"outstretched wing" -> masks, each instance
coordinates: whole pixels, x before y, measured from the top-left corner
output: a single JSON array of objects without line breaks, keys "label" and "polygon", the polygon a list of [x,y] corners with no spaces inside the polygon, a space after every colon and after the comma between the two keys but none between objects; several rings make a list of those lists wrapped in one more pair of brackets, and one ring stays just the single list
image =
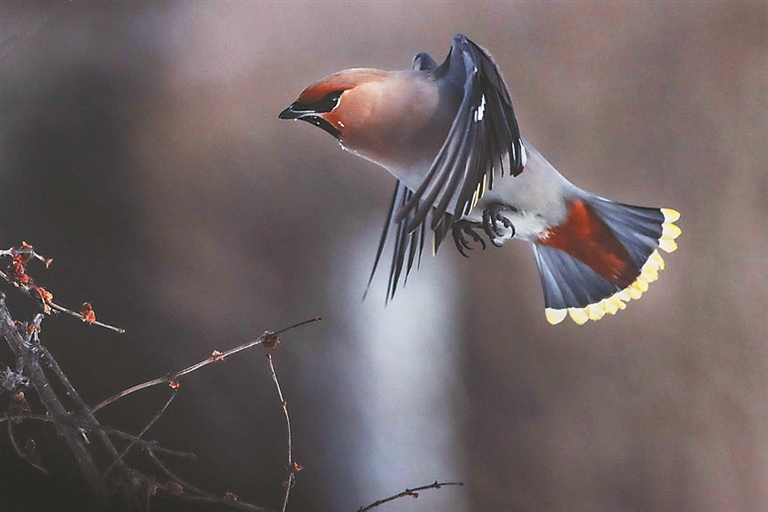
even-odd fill
[{"label": "outstretched wing", "polygon": [[525,164],[525,153],[508,89],[491,54],[462,35],[457,35],[446,60],[439,67],[427,53],[420,53],[414,58],[413,69],[430,71],[436,80],[451,79],[463,84],[463,97],[446,140],[437,155],[424,181],[416,191],[409,190],[400,181],[396,186],[368,284],[369,288],[375,273],[390,231],[394,230],[394,248],[388,284],[387,300],[393,298],[400,280],[405,281],[414,263],[418,264],[422,252],[427,227],[434,232],[434,253],[452,227],[453,222],[469,212],[486,191],[492,188],[494,176],[503,176],[507,172],[512,176],[520,175]]},{"label": "outstretched wing", "polygon": [[410,216],[406,230],[412,231],[424,222],[430,211],[434,209],[430,228],[435,229],[446,213],[458,219],[470,211],[485,192],[493,187],[494,178],[509,172],[513,177],[522,172],[525,162],[525,152],[508,89],[492,56],[485,50],[462,35],[456,35],[450,52],[444,63],[432,71],[436,79],[463,79],[463,97],[445,142],[436,157],[425,179],[406,205],[397,212],[396,221]]},{"label": "outstretched wing", "polygon": [[[408,214],[398,220],[397,215],[399,211],[410,203],[414,194],[399,180],[396,185],[386,220],[380,239],[374,263],[364,297],[368,293],[386,243],[390,231],[394,228],[394,245],[386,298],[387,302],[393,298],[401,277],[405,281],[415,262],[418,267],[423,250],[427,222],[423,223],[415,230],[410,231],[406,229],[411,220]],[[423,52],[416,55],[413,61],[413,69],[417,71],[422,70],[432,71],[438,66],[429,54]],[[435,251],[444,237],[450,224],[450,219],[446,218],[445,227],[441,236],[437,231],[435,235]]]},{"label": "outstretched wing", "polygon": [[[384,228],[381,235],[374,263],[364,297],[368,293],[383,252],[390,231],[394,231],[394,244],[386,297],[387,302],[393,298],[402,277],[403,285],[414,264],[418,267],[424,247],[426,228],[435,212],[428,212],[427,221],[419,224],[415,230],[409,231],[405,228],[411,220],[412,213],[397,221],[396,216],[398,211],[412,200],[414,194],[403,183],[398,181],[394,192]],[[433,231],[433,253],[436,251],[450,230],[453,223],[452,216],[444,213],[443,219]]]}]

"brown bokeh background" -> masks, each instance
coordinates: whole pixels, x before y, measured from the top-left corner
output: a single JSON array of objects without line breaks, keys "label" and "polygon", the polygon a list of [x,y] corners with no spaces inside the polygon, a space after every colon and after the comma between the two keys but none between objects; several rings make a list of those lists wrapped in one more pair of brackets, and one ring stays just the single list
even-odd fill
[{"label": "brown bokeh background", "polygon": [[[43,338],[89,403],[274,329],[318,315],[325,320],[290,333],[275,356],[294,424],[295,458],[304,466],[288,510],[351,510],[400,489],[442,479],[464,480],[467,487],[426,492],[418,501],[397,502],[389,510],[759,511],[768,509],[768,4],[761,2],[461,3],[441,2],[3,2],[0,83],[0,246],[28,241],[56,263],[34,275],[66,305],[91,300],[100,319],[127,327],[123,336],[84,327],[64,317],[46,321]],[[414,54],[427,50],[440,62],[459,31],[493,52],[510,86],[522,131],[568,178],[589,191],[623,202],[676,208],[682,212],[680,247],[645,297],[615,317],[585,326],[545,324],[535,262],[522,242],[462,259],[449,245],[425,262],[387,310],[381,293],[360,302],[394,179],[374,165],[345,152],[320,129],[276,119],[304,86],[331,72],[348,67],[408,68]],[[175,469],[206,489],[277,508],[282,496],[284,441],[282,417],[262,355],[257,350],[188,378],[178,399],[149,436],[171,447],[196,451],[199,463],[173,463]],[[53,473],[40,479],[2,442],[2,504],[58,511],[56,503],[83,504],[83,488],[52,436],[37,443]],[[103,421],[137,432],[166,397],[157,389],[102,411]],[[418,445],[447,428],[447,441],[411,462],[419,481],[405,479],[380,453]],[[424,402],[401,401],[392,377],[408,374],[406,394]],[[376,429],[395,418],[408,425],[393,437]],[[378,334],[378,350],[364,351],[367,325]],[[373,394],[388,407],[378,418],[367,413]],[[369,439],[387,440],[382,449],[367,449]],[[450,348],[421,343],[429,334]]]}]

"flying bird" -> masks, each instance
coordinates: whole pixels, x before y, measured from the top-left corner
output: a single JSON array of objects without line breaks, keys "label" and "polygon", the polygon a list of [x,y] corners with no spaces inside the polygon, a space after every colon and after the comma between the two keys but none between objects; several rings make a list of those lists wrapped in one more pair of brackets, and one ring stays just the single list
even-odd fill
[{"label": "flying bird", "polygon": [[462,255],[476,247],[486,248],[484,234],[492,245],[499,247],[512,238],[526,240],[533,248],[543,288],[546,320],[555,325],[569,315],[578,325],[624,309],[628,301],[639,298],[665,265],[658,250],[675,251],[679,213],[672,209],[634,206],[615,202],[578,188],[561,175],[520,133],[507,85],[490,53],[461,34],[456,36],[446,60],[440,65],[425,52],[415,56],[411,70],[395,72],[361,67],[334,73],[307,87],[278,118],[306,121],[331,134],[344,149],[381,165],[398,179],[369,280],[369,287],[390,234],[395,239],[386,300],[390,300],[420,257],[430,230],[433,254],[449,234]]}]

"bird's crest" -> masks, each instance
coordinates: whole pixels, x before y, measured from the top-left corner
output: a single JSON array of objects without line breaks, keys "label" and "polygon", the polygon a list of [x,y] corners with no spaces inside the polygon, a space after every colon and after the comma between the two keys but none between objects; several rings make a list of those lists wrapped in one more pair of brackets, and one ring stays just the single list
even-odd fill
[{"label": "bird's crest", "polygon": [[329,94],[336,91],[343,91],[351,89],[362,83],[378,81],[385,79],[388,73],[384,71],[370,68],[355,68],[338,72],[328,76],[313,84],[306,88],[298,97],[297,102],[309,105],[320,101]]}]

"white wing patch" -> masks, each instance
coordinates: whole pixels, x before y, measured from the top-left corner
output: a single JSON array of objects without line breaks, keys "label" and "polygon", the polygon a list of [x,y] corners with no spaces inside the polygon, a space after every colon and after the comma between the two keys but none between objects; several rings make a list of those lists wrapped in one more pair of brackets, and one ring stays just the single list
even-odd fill
[{"label": "white wing patch", "polygon": [[477,122],[482,121],[484,117],[484,115],[486,100],[484,93],[481,97],[481,102],[478,108],[475,110],[474,115],[474,121]]}]

